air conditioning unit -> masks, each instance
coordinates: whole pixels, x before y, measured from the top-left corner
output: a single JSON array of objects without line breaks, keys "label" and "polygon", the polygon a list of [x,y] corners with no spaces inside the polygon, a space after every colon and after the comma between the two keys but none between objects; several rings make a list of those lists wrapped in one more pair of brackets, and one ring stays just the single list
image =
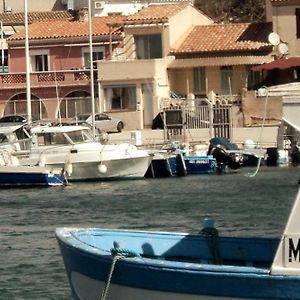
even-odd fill
[{"label": "air conditioning unit", "polygon": [[105,1],[96,1],[95,3],[94,1],[94,6],[96,10],[103,9],[105,5]]}]

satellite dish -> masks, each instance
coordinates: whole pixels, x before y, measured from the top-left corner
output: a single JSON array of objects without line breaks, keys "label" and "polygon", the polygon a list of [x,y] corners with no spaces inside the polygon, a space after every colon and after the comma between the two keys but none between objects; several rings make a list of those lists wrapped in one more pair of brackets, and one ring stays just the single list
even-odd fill
[{"label": "satellite dish", "polygon": [[279,53],[283,55],[287,54],[289,49],[288,50],[288,45],[284,43],[280,43],[278,47],[278,49]]},{"label": "satellite dish", "polygon": [[275,46],[279,45],[280,41],[280,38],[278,34],[274,32],[273,32],[269,34],[268,39],[269,43],[273,45],[274,46]]}]

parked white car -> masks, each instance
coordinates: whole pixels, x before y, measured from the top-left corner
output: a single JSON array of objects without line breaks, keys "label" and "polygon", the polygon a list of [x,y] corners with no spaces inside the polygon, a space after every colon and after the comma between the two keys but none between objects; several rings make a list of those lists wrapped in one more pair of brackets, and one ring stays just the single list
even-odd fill
[{"label": "parked white car", "polygon": [[[96,113],[95,116],[95,127],[101,130],[101,131],[112,132],[121,132],[124,127],[124,123],[120,120],[116,118],[111,117],[108,115],[104,113]],[[81,124],[79,123],[85,122],[91,125],[92,125],[92,115],[90,114],[79,114],[72,119],[71,123],[76,123]]]}]

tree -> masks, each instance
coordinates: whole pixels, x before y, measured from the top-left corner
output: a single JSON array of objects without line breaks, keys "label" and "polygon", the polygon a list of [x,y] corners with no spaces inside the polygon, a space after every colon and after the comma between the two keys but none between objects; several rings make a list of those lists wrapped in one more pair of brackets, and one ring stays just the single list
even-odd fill
[{"label": "tree", "polygon": [[249,22],[265,22],[265,0],[216,0],[195,0],[195,6],[206,14],[213,19],[216,23]]}]

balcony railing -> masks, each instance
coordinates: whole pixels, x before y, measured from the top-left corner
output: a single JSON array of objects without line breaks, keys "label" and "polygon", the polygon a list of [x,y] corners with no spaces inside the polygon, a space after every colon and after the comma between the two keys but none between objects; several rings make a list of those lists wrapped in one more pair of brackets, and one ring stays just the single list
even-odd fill
[{"label": "balcony railing", "polygon": [[[90,70],[68,70],[66,71],[61,71],[53,72],[49,71],[43,72],[36,72],[30,73],[30,83],[32,87],[38,87],[47,85],[48,86],[54,86],[58,84],[61,85],[66,84],[87,84],[90,80]],[[0,88],[23,88],[26,84],[26,73],[6,73],[4,74],[0,74]],[[96,77],[96,71],[95,74]]]}]

